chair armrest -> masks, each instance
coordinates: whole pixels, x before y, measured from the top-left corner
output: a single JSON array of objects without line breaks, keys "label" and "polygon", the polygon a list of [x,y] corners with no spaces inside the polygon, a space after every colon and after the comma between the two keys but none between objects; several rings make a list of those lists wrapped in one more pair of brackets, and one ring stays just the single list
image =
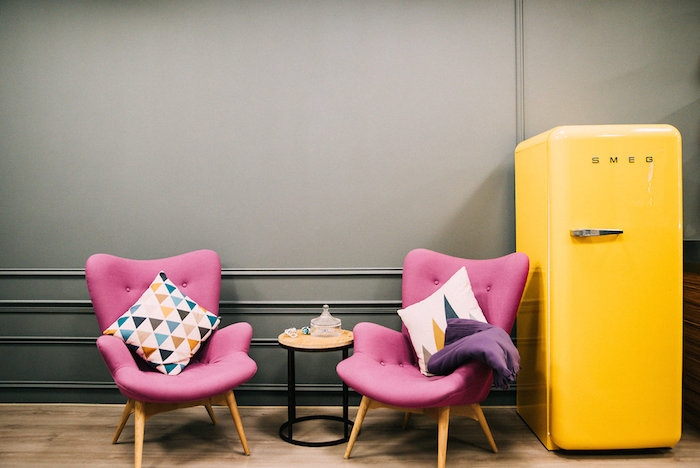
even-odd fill
[{"label": "chair armrest", "polygon": [[368,355],[378,361],[383,361],[389,363],[400,363],[405,362],[414,363],[414,358],[413,351],[405,336],[400,332],[380,325],[368,322],[361,322],[356,325],[353,330],[354,340],[354,355],[359,353]]},{"label": "chair armrest", "polygon": [[133,356],[126,345],[123,340],[111,335],[101,335],[96,342],[98,349],[109,370],[112,375],[119,369],[124,367],[138,369],[138,365],[134,360]]},{"label": "chair armrest", "polygon": [[208,362],[235,352],[242,352],[247,354],[249,350],[253,332],[252,327],[249,323],[243,322],[232,324],[217,330],[210,336],[202,350],[199,359],[203,362]]}]

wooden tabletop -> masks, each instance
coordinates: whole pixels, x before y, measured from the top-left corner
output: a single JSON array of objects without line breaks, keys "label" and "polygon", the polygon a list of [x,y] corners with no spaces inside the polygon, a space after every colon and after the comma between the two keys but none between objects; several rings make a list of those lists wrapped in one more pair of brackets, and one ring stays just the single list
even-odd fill
[{"label": "wooden tabletop", "polygon": [[291,337],[282,332],[278,337],[279,344],[285,347],[303,350],[325,350],[340,349],[352,345],[353,341],[353,331],[343,330],[339,336],[331,337],[323,337],[308,335],[303,335],[299,329],[297,337]]}]

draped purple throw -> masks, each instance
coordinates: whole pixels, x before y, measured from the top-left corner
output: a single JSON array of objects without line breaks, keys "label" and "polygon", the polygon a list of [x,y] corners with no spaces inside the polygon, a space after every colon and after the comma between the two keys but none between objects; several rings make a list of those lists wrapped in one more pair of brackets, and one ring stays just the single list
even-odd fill
[{"label": "draped purple throw", "polygon": [[431,357],[428,363],[428,372],[437,375],[447,375],[470,360],[475,358],[493,368],[494,384],[498,387],[506,389],[511,384],[515,382],[520,366],[520,357],[517,349],[512,342],[509,335],[500,327],[473,320],[456,318],[447,320],[447,326],[445,334],[445,346]]}]

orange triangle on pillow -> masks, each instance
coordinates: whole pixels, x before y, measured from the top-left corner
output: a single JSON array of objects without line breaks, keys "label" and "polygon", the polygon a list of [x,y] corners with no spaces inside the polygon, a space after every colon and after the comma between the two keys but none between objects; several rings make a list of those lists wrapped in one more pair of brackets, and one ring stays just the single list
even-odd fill
[{"label": "orange triangle on pillow", "polygon": [[195,348],[200,342],[201,341],[197,340],[188,339],[188,342],[190,346],[191,350],[194,350]]},{"label": "orange triangle on pillow", "polygon": [[150,357],[157,349],[158,348],[142,347],[142,349],[146,358],[150,358]]}]

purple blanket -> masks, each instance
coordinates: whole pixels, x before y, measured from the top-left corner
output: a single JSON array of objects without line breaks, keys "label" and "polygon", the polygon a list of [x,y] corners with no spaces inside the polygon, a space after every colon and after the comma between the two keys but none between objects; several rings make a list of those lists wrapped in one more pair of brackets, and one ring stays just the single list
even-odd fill
[{"label": "purple blanket", "polygon": [[473,320],[456,318],[447,320],[447,326],[445,334],[445,346],[428,360],[428,372],[437,375],[446,375],[472,359],[477,359],[493,368],[494,384],[501,388],[508,388],[510,384],[514,383],[520,367],[520,357],[508,334],[499,327]]}]

